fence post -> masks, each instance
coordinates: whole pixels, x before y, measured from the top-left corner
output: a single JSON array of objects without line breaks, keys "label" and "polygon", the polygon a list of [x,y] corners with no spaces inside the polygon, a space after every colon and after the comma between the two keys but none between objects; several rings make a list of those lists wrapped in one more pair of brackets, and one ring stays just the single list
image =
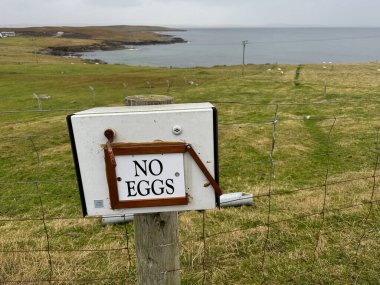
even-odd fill
[{"label": "fence post", "polygon": [[[140,285],[180,285],[180,272],[178,222],[178,212],[167,212],[165,213],[135,214],[134,217],[135,241],[138,267],[138,277]],[[158,95],[136,95],[126,97],[125,102],[127,106],[153,105],[169,104],[173,104],[173,98],[168,96]]]}]

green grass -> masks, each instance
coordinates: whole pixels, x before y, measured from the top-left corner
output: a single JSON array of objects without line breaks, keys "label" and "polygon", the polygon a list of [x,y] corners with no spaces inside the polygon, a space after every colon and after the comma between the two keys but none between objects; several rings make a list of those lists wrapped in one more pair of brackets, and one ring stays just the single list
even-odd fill
[{"label": "green grass", "polygon": [[[49,278],[49,265],[47,252],[5,252],[17,250],[43,250],[47,248],[46,235],[42,221],[41,200],[43,204],[50,244],[54,280],[106,279],[95,284],[125,284],[119,277],[126,277],[128,285],[136,283],[136,267],[132,225],[101,227],[99,219],[81,219],[81,212],[65,119],[68,113],[92,107],[91,85],[96,89],[96,106],[122,106],[126,91],[122,83],[128,82],[127,94],[163,94],[173,96],[177,103],[212,101],[217,106],[219,113],[221,187],[225,193],[241,191],[255,194],[254,207],[230,208],[205,212],[205,245],[202,238],[202,213],[195,212],[183,213],[180,217],[182,284],[201,284],[205,276],[205,284],[259,284],[263,281],[269,284],[354,284],[380,284],[379,237],[380,223],[378,182],[372,178],[378,152],[377,133],[380,126],[379,111],[380,76],[378,63],[342,65],[335,65],[333,70],[326,70],[320,65],[304,65],[295,87],[294,80],[295,65],[246,65],[244,78],[240,66],[181,69],[134,67],[119,65],[88,65],[81,61],[41,55],[37,64],[28,38],[15,38],[0,42],[0,118],[0,198],[0,281],[23,280],[44,280]],[[271,183],[269,154],[272,146],[272,123],[277,104],[279,105],[274,154],[274,176]],[[270,233],[265,248],[264,267],[262,261],[267,232],[269,189],[271,193]],[[43,112],[39,112],[33,93],[50,95],[51,99],[42,101]],[[129,251],[78,251],[74,250],[124,248],[127,229]],[[373,207],[369,216],[371,193],[374,186]],[[324,80],[328,81],[327,96],[323,94]],[[323,224],[321,211],[325,200],[325,219]],[[172,87],[167,92],[166,80],[172,81]],[[147,88],[146,80],[152,81],[153,88]],[[40,180],[47,182],[40,184],[26,183]],[[276,70],[281,66],[284,76]],[[328,185],[325,193],[326,172]],[[13,222],[3,220],[19,219]]]}]

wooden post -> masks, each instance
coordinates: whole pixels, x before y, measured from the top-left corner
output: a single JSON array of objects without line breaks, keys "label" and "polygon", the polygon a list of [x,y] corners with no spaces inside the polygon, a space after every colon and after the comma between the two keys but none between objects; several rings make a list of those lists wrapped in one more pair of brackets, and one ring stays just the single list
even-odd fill
[{"label": "wooden post", "polygon": [[174,100],[173,99],[172,97],[163,95],[135,95],[133,96],[128,96],[125,98],[125,102],[127,106],[132,106],[151,105],[155,105],[172,104]]},{"label": "wooden post", "polygon": [[[134,215],[135,242],[138,267],[138,276],[140,285],[180,285],[180,279],[179,239],[178,228],[178,212],[167,212],[163,213],[137,214]],[[137,95],[125,97],[125,103],[129,106],[150,105],[173,104],[173,98],[168,96],[160,95]]]}]

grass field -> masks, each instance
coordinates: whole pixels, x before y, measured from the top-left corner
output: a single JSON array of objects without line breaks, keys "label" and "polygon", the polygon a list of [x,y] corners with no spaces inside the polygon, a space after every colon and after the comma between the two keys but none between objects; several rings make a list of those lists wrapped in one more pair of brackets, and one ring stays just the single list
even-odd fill
[{"label": "grass field", "polygon": [[[67,45],[58,41],[88,41],[84,40],[37,38],[33,42],[29,37],[0,40],[0,128],[2,135],[0,139],[0,283],[9,284],[37,283],[70,284],[136,284],[136,268],[132,224],[101,227],[99,219],[82,219],[79,199],[65,119],[67,114],[94,106],[122,106],[125,95],[146,94],[172,95],[177,103],[198,102],[213,102],[219,110],[219,124],[221,187],[225,193],[239,191],[255,194],[254,207],[228,208],[201,213],[197,212],[181,213],[180,221],[182,284],[380,284],[379,238],[380,228],[378,176],[379,150],[380,64],[303,65],[296,85],[294,81],[296,65],[247,65],[243,77],[239,66],[181,69],[134,67],[122,65],[88,65],[79,59],[69,59],[35,54],[35,50],[54,44]],[[32,94],[48,94],[51,98],[43,101],[41,111]],[[89,85],[96,89],[95,103]],[[167,80],[172,83],[167,89]]]}]

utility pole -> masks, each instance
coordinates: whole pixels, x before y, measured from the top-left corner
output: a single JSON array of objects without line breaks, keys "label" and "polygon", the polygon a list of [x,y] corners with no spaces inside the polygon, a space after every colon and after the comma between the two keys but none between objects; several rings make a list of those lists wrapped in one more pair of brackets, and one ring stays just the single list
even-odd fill
[{"label": "utility pole", "polygon": [[248,40],[243,40],[242,43],[243,47],[243,51],[242,66],[242,75],[244,75],[245,59],[245,50],[247,43],[248,45]]}]

